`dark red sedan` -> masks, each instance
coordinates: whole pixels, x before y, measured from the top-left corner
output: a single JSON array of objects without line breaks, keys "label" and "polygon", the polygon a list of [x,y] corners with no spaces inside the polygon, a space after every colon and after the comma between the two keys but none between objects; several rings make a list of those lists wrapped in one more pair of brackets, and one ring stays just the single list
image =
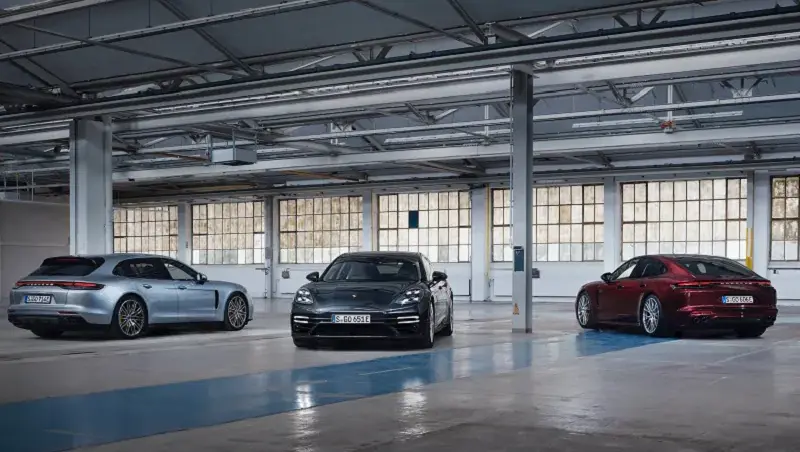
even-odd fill
[{"label": "dark red sedan", "polygon": [[647,334],[653,336],[670,336],[688,329],[734,330],[739,337],[759,337],[775,322],[778,310],[776,306],[776,292],[769,281],[733,260],[719,257],[698,255],[654,255],[636,257],[624,263],[612,273],[602,274],[602,281],[585,284],[577,296],[575,307],[577,320],[582,328],[594,329],[601,325],[637,325]]}]

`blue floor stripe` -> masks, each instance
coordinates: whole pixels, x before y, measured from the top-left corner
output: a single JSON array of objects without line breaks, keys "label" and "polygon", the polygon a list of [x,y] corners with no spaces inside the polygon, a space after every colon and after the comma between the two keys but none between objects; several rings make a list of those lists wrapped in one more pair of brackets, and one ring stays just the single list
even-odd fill
[{"label": "blue floor stripe", "polygon": [[662,340],[639,336],[597,332],[587,333],[545,341],[528,340],[455,349],[451,348],[365,361],[309,368],[272,371],[256,374],[46,399],[0,405],[0,452],[54,452],[176,431],[203,427],[369,397],[399,392],[414,387],[463,378],[501,374],[533,366],[544,366],[559,360],[600,354],[653,344]]}]

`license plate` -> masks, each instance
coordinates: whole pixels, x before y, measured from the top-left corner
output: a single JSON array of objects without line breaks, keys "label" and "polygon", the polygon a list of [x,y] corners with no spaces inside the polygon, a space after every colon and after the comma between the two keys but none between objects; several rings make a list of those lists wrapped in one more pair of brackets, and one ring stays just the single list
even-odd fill
[{"label": "license plate", "polygon": [[52,296],[48,295],[29,295],[25,297],[25,302],[33,304],[50,304],[52,301]]},{"label": "license plate", "polygon": [[333,323],[354,324],[359,324],[370,323],[370,315],[333,315],[332,321]]},{"label": "license plate", "polygon": [[723,296],[721,301],[725,304],[751,304],[755,302],[753,296]]}]

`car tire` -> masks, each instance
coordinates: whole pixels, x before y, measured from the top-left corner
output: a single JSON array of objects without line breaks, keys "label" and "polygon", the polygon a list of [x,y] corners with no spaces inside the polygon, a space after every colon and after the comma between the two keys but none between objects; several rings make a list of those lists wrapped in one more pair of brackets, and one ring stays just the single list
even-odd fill
[{"label": "car tire", "polygon": [[742,338],[757,338],[763,335],[767,328],[765,327],[742,327],[744,328],[739,328],[735,330],[737,337]]},{"label": "car tire", "polygon": [[317,343],[315,340],[309,339],[293,338],[293,342],[296,347],[299,348],[309,349],[313,349],[317,348]]},{"label": "car tire", "polygon": [[419,338],[418,343],[418,347],[422,349],[429,349],[433,347],[435,334],[435,313],[433,304],[432,302],[429,306],[427,318],[422,323],[423,328],[422,337]]},{"label": "car tire", "polygon": [[584,291],[579,293],[578,297],[576,298],[575,307],[576,320],[581,327],[585,329],[598,329],[597,322],[596,308],[593,304],[588,294]]},{"label": "car tire", "polygon": [[35,328],[30,331],[35,335],[44,339],[55,339],[60,337],[64,332],[63,330],[50,328]]},{"label": "car tire", "polygon": [[448,337],[453,335],[454,329],[454,303],[451,295],[450,300],[447,324],[443,328],[441,332],[440,331],[441,336]]},{"label": "car tire", "polygon": [[249,306],[246,298],[241,293],[234,293],[226,300],[224,315],[223,326],[226,331],[240,331],[247,325],[249,316]]},{"label": "car tire", "polygon": [[114,311],[110,327],[112,336],[121,339],[136,339],[144,335],[147,331],[149,325],[147,308],[143,300],[135,296],[124,296],[117,304]]},{"label": "car tire", "polygon": [[664,314],[662,305],[660,301],[656,296],[651,294],[647,296],[643,299],[639,315],[639,322],[644,333],[652,337],[668,337],[674,335],[669,326],[669,321]]}]

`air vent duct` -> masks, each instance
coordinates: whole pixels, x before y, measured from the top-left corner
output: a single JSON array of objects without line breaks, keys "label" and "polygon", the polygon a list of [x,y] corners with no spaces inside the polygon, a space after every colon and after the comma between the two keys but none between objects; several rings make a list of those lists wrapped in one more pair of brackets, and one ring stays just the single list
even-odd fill
[{"label": "air vent duct", "polygon": [[232,166],[250,165],[257,162],[257,152],[254,150],[234,148],[213,149],[211,153],[211,159],[213,164]]}]

